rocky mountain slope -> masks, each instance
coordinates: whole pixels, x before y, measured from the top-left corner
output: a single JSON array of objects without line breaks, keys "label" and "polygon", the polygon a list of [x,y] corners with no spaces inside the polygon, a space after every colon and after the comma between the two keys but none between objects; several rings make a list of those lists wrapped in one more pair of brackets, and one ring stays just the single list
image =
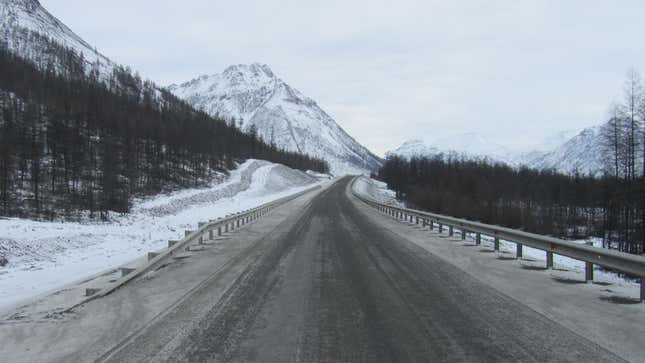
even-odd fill
[{"label": "rocky mountain slope", "polygon": [[40,65],[44,65],[51,61],[55,64],[61,60],[51,53],[46,44],[38,41],[34,34],[38,34],[74,50],[78,55],[82,54],[87,63],[87,70],[97,70],[101,76],[105,77],[110,74],[113,68],[117,65],[76,34],[62,22],[51,14],[36,0],[0,0],[0,38],[14,52],[23,57],[31,60]]},{"label": "rocky mountain slope", "polygon": [[255,63],[250,65],[238,65],[230,66],[220,74],[200,77],[180,85],[170,85],[169,90],[195,107],[213,116],[221,117],[231,122],[236,122],[245,131],[250,132],[254,130],[261,138],[288,150],[304,153],[327,160],[333,174],[364,173],[377,169],[382,161],[350,136],[313,100],[292,87],[275,75],[267,65]]}]

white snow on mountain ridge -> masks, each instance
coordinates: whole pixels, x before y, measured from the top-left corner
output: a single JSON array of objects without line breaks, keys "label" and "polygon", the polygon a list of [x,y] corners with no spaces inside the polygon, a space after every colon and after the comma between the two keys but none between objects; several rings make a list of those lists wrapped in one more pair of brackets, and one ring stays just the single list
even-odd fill
[{"label": "white snow on mountain ridge", "polygon": [[431,142],[424,142],[420,140],[413,140],[406,142],[398,148],[388,153],[387,155],[396,155],[406,158],[426,156],[433,157],[441,154],[466,159],[500,162],[516,167],[525,166],[537,170],[552,169],[567,174],[577,173],[599,175],[603,170],[602,149],[602,142],[600,134],[600,126],[587,128],[579,132],[569,131],[560,132],[536,145],[532,151],[514,151],[495,144],[476,134],[470,133],[460,135]]},{"label": "white snow on mountain ridge", "polygon": [[0,0],[0,35],[8,43],[9,49],[21,56],[39,63],[44,59],[31,59],[35,56],[33,46],[28,39],[24,39],[19,35],[21,29],[26,29],[46,36],[60,44],[73,49],[80,55],[82,53],[87,63],[88,69],[96,68],[101,76],[105,77],[109,75],[116,64],[102,54],[76,34],[67,26],[51,14],[36,0]]},{"label": "white snow on mountain ridge", "polygon": [[228,67],[224,72],[210,76],[203,76],[181,85],[172,85],[167,88],[179,97],[184,99],[196,108],[204,111],[213,116],[239,123],[244,131],[249,132],[253,127],[262,139],[290,151],[296,151],[325,159],[330,165],[331,170],[335,175],[364,173],[377,169],[380,165],[381,160],[352,138],[315,102],[277,77],[267,65],[255,63],[250,65],[236,65]]},{"label": "white snow on mountain ridge", "polygon": [[500,145],[490,142],[480,135],[473,133],[465,133],[450,137],[446,137],[427,142],[420,140],[412,140],[406,142],[398,148],[387,153],[386,156],[396,155],[401,156],[406,158],[427,156],[432,157],[442,154],[448,156],[466,159],[479,160],[495,161],[507,163],[511,163],[513,153],[509,150]]}]

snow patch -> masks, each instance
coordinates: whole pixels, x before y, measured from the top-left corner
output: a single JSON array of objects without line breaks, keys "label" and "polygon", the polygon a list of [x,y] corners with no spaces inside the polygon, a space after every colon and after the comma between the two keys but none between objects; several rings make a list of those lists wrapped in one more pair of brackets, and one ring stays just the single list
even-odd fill
[{"label": "snow patch", "polygon": [[184,237],[184,230],[196,229],[198,222],[214,219],[251,208],[301,191],[322,182],[304,173],[281,165],[259,160],[249,160],[230,173],[230,178],[208,188],[191,189],[147,199],[136,201],[131,214],[115,217],[111,222],[44,222],[14,218],[0,220],[0,255],[8,260],[8,264],[0,269],[0,308],[4,308],[83,278],[129,262],[149,252],[165,248],[168,240],[176,240]]}]

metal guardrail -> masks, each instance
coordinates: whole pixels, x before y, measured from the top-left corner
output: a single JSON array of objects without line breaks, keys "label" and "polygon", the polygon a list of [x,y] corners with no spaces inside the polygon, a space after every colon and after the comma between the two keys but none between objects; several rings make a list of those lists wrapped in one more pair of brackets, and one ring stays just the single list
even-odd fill
[{"label": "metal guardrail", "polygon": [[440,233],[447,227],[449,235],[453,236],[455,229],[459,230],[462,239],[466,238],[467,234],[474,233],[477,245],[481,244],[481,236],[491,236],[494,240],[494,249],[499,252],[500,239],[516,244],[516,254],[518,258],[522,257],[523,245],[546,252],[546,265],[547,269],[553,268],[553,256],[557,254],[585,262],[585,278],[587,282],[593,281],[593,267],[596,265],[626,273],[640,277],[640,302],[645,301],[645,257],[625,253],[576,243],[552,237],[535,234],[499,226],[486,224],[412,209],[398,207],[384,204],[361,195],[355,191],[353,185],[358,178],[355,178],[351,185],[352,193],[355,197],[383,213],[397,219],[409,221],[417,224],[421,223],[432,230],[437,226]]},{"label": "metal guardrail", "polygon": [[207,241],[215,238],[215,235],[220,236],[225,233],[235,230],[249,223],[258,219],[278,207],[305,194],[321,188],[319,185],[294,194],[284,197],[249,210],[236,213],[232,215],[207,222],[199,222],[199,228],[195,231],[185,231],[185,237],[177,241],[168,241],[168,248],[164,251],[148,253],[148,261],[143,265],[136,268],[119,268],[122,272],[122,277],[106,288],[100,289],[94,289],[90,288],[86,289],[86,299],[68,309],[68,311],[73,309],[92,300],[108,295],[132,280],[161,265],[164,260],[178,252],[182,252],[193,243],[203,244]]}]

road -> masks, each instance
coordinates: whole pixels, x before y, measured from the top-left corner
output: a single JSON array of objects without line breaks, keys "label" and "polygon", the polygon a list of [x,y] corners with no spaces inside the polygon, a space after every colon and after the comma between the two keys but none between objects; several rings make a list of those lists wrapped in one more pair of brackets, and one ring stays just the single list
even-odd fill
[{"label": "road", "polygon": [[[269,234],[255,250],[244,257],[248,264],[220,298],[210,295],[217,289],[206,281],[168,311],[138,331],[133,332],[98,360],[111,362],[150,361],[284,362],[407,362],[468,361],[474,362],[531,361],[611,362],[623,360],[601,347],[490,287],[416,245],[390,232],[368,217],[347,191],[350,178],[345,178],[314,197],[294,223],[284,224],[282,232]],[[206,311],[197,312],[195,307],[210,304]]]}]

